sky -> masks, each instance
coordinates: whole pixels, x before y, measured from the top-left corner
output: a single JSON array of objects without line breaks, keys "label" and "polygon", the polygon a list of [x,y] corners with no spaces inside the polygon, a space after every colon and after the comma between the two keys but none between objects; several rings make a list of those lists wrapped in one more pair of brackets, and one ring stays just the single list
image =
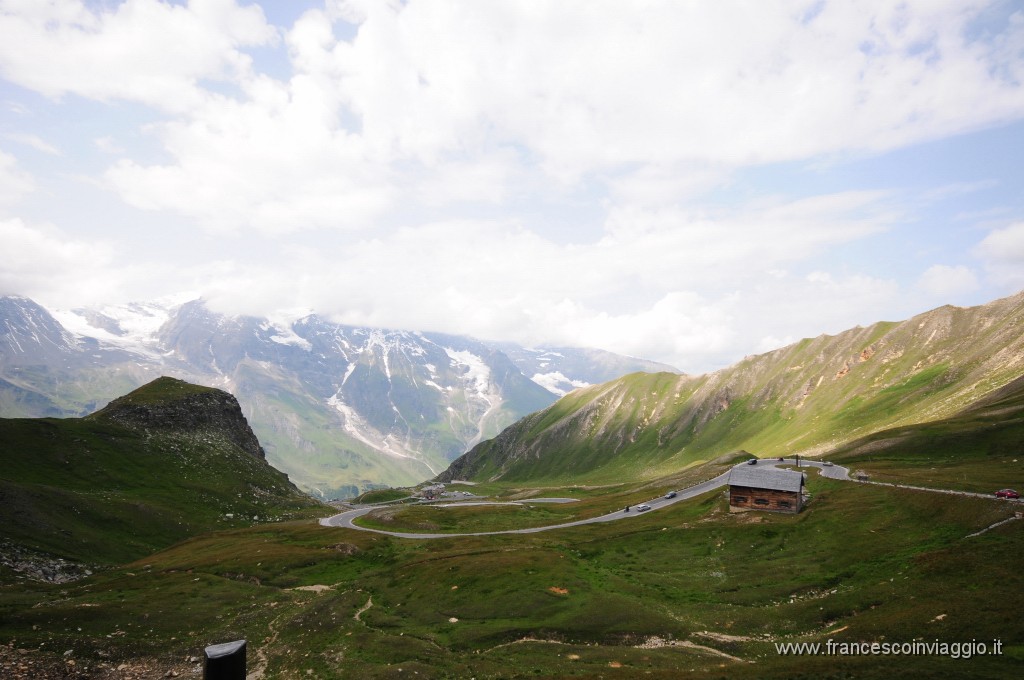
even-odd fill
[{"label": "sky", "polygon": [[690,373],[708,372],[800,339],[884,320],[900,320],[947,303],[968,307],[1024,289],[1024,3],[977,0],[688,2],[668,1],[242,0],[0,0],[0,294],[18,294],[60,310],[194,294],[222,313],[289,316],[312,310],[342,323],[461,334],[534,346],[589,346],[667,363]]}]

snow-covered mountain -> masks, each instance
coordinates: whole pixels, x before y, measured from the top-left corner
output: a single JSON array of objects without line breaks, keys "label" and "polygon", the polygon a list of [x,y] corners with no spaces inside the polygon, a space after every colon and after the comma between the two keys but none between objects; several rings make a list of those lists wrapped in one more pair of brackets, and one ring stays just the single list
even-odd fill
[{"label": "snow-covered mountain", "polygon": [[554,394],[562,396],[575,389],[610,381],[632,372],[678,372],[675,368],[661,363],[620,355],[598,349],[563,347],[524,348],[508,343],[501,343],[494,346],[505,352],[521,371],[535,382]]},{"label": "snow-covered mountain", "polygon": [[161,374],[229,390],[238,398],[271,463],[289,474],[299,486],[329,498],[380,485],[412,484],[440,473],[455,457],[529,413],[544,408],[568,390],[640,370],[673,370],[666,366],[588,349],[528,349],[507,344],[495,345],[460,336],[345,326],[308,312],[273,319],[217,314],[198,301],[166,300],[120,306],[48,311],[28,298],[0,297],[0,416],[82,415]]}]

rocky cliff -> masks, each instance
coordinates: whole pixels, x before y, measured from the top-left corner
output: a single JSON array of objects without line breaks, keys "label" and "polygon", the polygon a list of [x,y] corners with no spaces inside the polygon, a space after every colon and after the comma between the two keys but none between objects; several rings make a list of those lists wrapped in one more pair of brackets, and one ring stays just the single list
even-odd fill
[{"label": "rocky cliff", "polygon": [[169,377],[161,377],[129,394],[114,400],[90,418],[110,421],[131,429],[145,431],[151,430],[172,431],[199,437],[215,437],[226,440],[252,456],[265,461],[265,453],[245,418],[238,402],[234,396],[224,391],[195,385]]},{"label": "rocky cliff", "polygon": [[315,515],[321,512],[320,504],[298,490],[283,473],[269,465],[235,398],[229,393],[162,377],[114,401],[100,411],[83,418],[0,419],[0,447],[4,468],[0,480],[0,583],[11,576],[56,581],[81,575],[94,566],[125,563],[205,531]]}]

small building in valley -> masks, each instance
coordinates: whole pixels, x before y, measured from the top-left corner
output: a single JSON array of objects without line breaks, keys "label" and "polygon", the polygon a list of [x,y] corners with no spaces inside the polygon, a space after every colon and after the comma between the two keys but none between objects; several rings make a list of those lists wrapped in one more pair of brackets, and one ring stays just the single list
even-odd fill
[{"label": "small building in valley", "polygon": [[805,478],[802,472],[776,468],[772,466],[742,466],[731,469],[728,480],[730,513],[751,510],[763,510],[779,512],[796,513],[801,511],[803,504],[803,490]]},{"label": "small building in valley", "polygon": [[437,484],[427,486],[419,490],[419,495],[426,500],[434,500],[444,494],[445,486],[442,482]]}]

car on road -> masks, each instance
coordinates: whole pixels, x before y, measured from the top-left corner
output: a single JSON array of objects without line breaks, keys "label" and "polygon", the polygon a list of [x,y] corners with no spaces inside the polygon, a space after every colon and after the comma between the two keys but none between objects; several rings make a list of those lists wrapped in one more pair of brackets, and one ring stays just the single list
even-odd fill
[{"label": "car on road", "polygon": [[833,465],[833,463],[829,461],[826,461],[822,463],[823,466],[828,467],[832,467]]},{"label": "car on road", "polygon": [[755,458],[756,459],[751,459],[747,461],[747,464],[750,465],[756,465],[757,463],[757,459]]},{"label": "car on road", "polygon": [[1020,494],[1016,491],[1012,489],[1002,489],[995,492],[995,496],[998,498],[1015,499],[1020,499]]},{"label": "car on road", "polygon": [[646,504],[642,504],[637,506],[636,510],[638,511],[636,512],[643,512],[651,509],[651,506]]},{"label": "car on road", "polygon": [[667,499],[675,498],[678,494],[674,491],[669,491],[665,496],[666,500]]}]

